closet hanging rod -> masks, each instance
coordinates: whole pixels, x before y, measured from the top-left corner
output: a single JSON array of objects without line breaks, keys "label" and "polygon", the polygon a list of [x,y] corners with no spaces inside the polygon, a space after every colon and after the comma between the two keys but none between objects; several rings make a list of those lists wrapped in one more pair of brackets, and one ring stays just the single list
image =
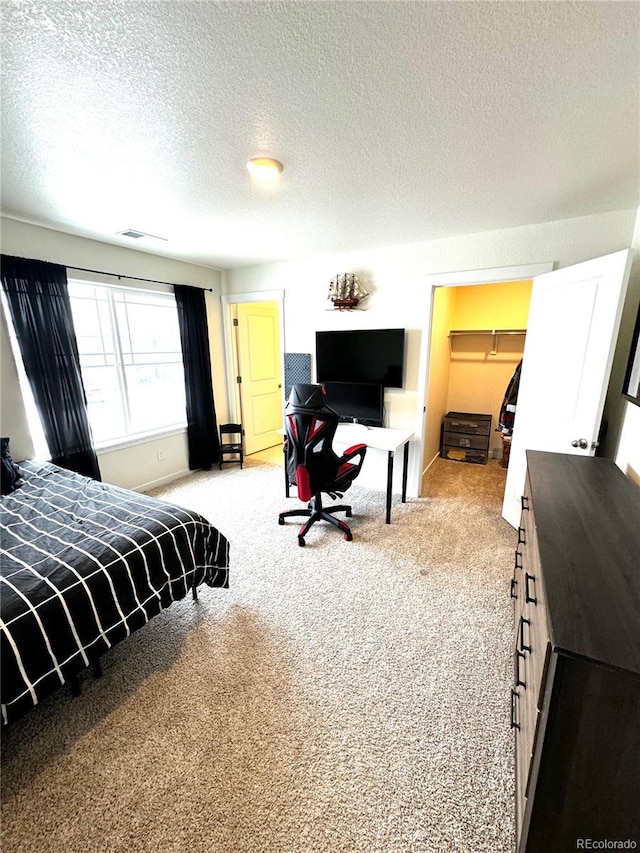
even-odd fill
[{"label": "closet hanging rod", "polygon": [[497,341],[500,336],[526,336],[526,329],[482,329],[480,330],[450,330],[448,335],[450,356],[452,355],[452,338],[464,336],[492,336],[492,348],[488,355],[498,355],[497,345]]},{"label": "closet hanging rod", "polygon": [[467,335],[489,335],[493,336],[504,335],[526,335],[526,329],[484,329],[474,330],[466,329],[464,330],[450,330],[449,337]]}]

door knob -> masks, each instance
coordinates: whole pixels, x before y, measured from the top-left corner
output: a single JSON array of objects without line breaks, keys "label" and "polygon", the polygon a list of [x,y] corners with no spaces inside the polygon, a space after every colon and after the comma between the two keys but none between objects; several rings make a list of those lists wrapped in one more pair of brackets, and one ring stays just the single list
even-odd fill
[{"label": "door knob", "polygon": [[587,440],[583,438],[579,438],[581,439],[576,439],[571,442],[571,446],[576,448],[587,449],[589,445]]}]

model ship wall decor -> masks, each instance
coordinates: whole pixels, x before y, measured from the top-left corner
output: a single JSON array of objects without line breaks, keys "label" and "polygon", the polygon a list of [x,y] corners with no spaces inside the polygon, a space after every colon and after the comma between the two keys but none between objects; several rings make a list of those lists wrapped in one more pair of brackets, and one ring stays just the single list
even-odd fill
[{"label": "model ship wall decor", "polygon": [[360,301],[369,296],[369,292],[364,288],[357,275],[351,273],[337,274],[330,282],[328,298],[332,303],[334,308],[341,310],[357,308]]}]

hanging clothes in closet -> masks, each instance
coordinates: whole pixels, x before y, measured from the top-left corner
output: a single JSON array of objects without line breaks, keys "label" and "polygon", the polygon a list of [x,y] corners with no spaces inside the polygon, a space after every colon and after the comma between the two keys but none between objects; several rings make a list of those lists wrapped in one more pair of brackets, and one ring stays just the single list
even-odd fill
[{"label": "hanging clothes in closet", "polygon": [[507,387],[500,411],[498,426],[496,430],[506,435],[512,434],[516,411],[518,394],[522,363],[522,360],[520,360]]}]

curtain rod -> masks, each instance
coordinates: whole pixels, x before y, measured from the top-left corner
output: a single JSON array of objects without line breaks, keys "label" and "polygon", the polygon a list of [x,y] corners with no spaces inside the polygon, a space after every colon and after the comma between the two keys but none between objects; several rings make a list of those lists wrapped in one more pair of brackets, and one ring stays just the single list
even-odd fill
[{"label": "curtain rod", "polygon": [[196,285],[185,284],[185,285],[173,282],[157,280],[122,274],[118,274],[109,272],[72,266],[67,266],[67,269],[78,271],[88,272],[101,275],[107,275],[115,277],[119,279],[126,279],[135,280],[152,283],[164,284],[170,286],[180,286],[195,287],[199,289],[211,292],[214,292],[213,288],[203,288]]},{"label": "curtain rod", "polygon": [[[79,271],[92,273],[100,275],[107,275],[115,277],[119,279],[125,279],[136,280],[151,283],[156,283],[171,286],[182,286],[193,287],[210,292],[214,292],[214,288],[204,288],[197,285],[181,284],[173,282],[157,280],[121,274],[112,273],[110,272],[59,264],[59,266],[64,266],[68,269]],[[19,258],[22,260],[36,261],[38,263],[53,263],[50,261],[45,261],[28,258]]]}]

